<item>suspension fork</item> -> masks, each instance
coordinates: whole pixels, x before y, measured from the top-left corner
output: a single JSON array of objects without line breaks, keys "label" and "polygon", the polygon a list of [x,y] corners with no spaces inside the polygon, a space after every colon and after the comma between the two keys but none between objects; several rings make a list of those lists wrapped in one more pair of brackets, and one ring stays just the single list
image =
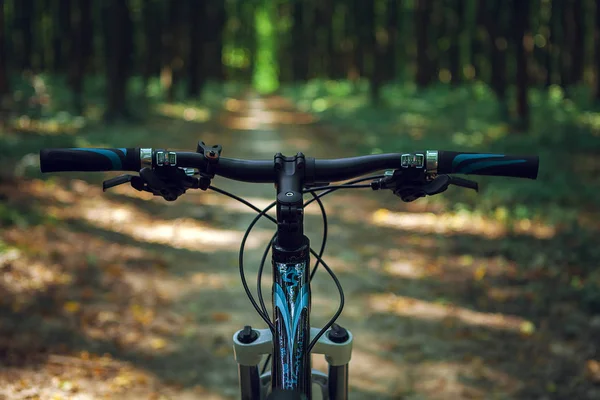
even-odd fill
[{"label": "suspension fork", "polygon": [[[273,337],[269,329],[254,329],[248,326],[233,335],[233,344],[235,360],[238,364],[240,391],[242,400],[265,400],[267,388],[262,380],[271,381],[271,373],[267,372],[264,376],[258,377],[258,366],[264,354],[270,354],[273,349]],[[348,400],[348,366],[351,358],[353,339],[352,333],[345,329],[334,325],[327,333],[320,337],[312,351],[315,354],[324,354],[328,365],[328,375],[324,375],[320,371],[312,370],[313,379],[327,385],[328,400]],[[310,331],[311,342],[319,332],[319,328],[312,327]],[[244,343],[248,337],[248,332],[254,332],[255,338],[252,342]],[[341,331],[342,335],[337,334]]]}]

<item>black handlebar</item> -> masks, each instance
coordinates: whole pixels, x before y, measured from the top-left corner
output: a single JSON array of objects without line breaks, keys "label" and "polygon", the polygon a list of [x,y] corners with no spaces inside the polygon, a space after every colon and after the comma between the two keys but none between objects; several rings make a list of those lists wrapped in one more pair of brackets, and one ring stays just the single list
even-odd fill
[{"label": "black handlebar", "polygon": [[83,148],[56,148],[54,149],[42,149],[40,152],[40,164],[41,172],[82,171],[140,171],[140,152],[139,148],[113,148],[109,149]]},{"label": "black handlebar", "polygon": [[[450,173],[515,177],[536,179],[538,171],[539,158],[535,156],[516,156],[496,154],[444,151],[429,151],[410,154],[392,153],[345,158],[319,160],[305,156],[302,167],[305,171],[305,183],[327,183],[345,180],[385,169],[400,169],[416,166],[406,164],[406,160],[412,160],[429,173],[446,174]],[[40,154],[41,172],[78,171],[139,171],[142,167],[140,148],[119,148],[113,149],[79,148],[59,149],[41,149]],[[273,183],[276,179],[276,160],[248,160],[220,157],[217,164],[213,167],[216,175],[239,181],[261,183]],[[195,152],[176,152],[176,167],[196,168],[201,172],[206,171],[210,161],[204,154]],[[152,157],[144,161],[157,167],[154,150],[146,149]]]},{"label": "black handlebar", "polygon": [[498,154],[476,153],[445,151],[439,151],[438,162],[438,172],[442,174],[450,174],[455,173],[464,174],[487,175],[536,179],[538,174],[539,160],[539,156],[522,156]]}]

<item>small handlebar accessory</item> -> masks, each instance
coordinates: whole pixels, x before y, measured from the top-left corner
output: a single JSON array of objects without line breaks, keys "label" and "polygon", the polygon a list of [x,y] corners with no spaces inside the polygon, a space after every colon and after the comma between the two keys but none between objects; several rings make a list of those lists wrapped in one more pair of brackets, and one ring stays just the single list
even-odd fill
[{"label": "small handlebar accessory", "polygon": [[423,197],[435,195],[446,191],[450,185],[454,185],[478,191],[478,186],[477,182],[462,178],[455,177],[447,175],[438,175],[434,177],[428,175],[422,170],[401,169],[393,171],[387,171],[385,177],[374,181],[371,184],[372,190],[389,189],[405,202],[411,202]]},{"label": "small handlebar accessory", "polygon": [[188,175],[184,169],[178,168],[161,168],[153,169],[146,167],[140,170],[139,176],[129,175],[121,175],[103,182],[103,190],[126,183],[130,183],[133,188],[139,191],[145,191],[161,197],[168,201],[173,201],[186,192],[187,189],[194,188],[199,188],[200,183],[199,179]]}]

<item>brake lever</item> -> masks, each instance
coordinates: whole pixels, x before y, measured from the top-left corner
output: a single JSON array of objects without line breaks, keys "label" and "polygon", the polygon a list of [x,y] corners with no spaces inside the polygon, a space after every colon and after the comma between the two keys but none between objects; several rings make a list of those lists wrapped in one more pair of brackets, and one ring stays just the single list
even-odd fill
[{"label": "brake lever", "polygon": [[448,178],[450,178],[450,184],[466,188],[476,190],[474,191],[478,192],[478,183],[474,181],[458,177],[453,176]]},{"label": "brake lever", "polygon": [[103,181],[103,192],[107,191],[106,190],[119,185],[131,182],[133,178],[136,178],[132,175],[128,174],[125,174]]}]

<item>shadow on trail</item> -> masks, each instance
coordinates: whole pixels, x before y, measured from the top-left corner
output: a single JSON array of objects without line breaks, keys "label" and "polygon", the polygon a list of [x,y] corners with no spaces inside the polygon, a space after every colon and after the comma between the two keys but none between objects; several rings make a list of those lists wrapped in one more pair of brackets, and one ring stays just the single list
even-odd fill
[{"label": "shadow on trail", "polygon": [[[398,399],[420,394],[429,398],[485,398],[488,394],[516,398],[593,398],[588,385],[574,386],[583,376],[583,364],[596,353],[586,316],[572,296],[557,289],[565,285],[553,271],[559,267],[572,268],[574,276],[587,274],[598,261],[597,248],[586,241],[573,243],[568,231],[543,239],[513,232],[493,238],[470,232],[437,232],[402,227],[376,226],[369,217],[377,203],[354,197],[331,200],[330,236],[327,258],[346,290],[346,309],[339,322],[355,334],[355,354],[350,368],[353,399]],[[167,239],[162,242],[141,238],[80,215],[62,218],[48,226],[33,221],[29,230],[17,228],[3,232],[4,242],[19,248],[23,261],[1,262],[3,275],[17,277],[38,260],[43,266],[42,272],[69,277],[17,291],[12,280],[0,280],[0,354],[6,366],[43,367],[47,355],[84,351],[111,356],[152,374],[161,382],[191,389],[198,385],[224,396],[236,396],[237,374],[231,348],[231,335],[245,324],[265,326],[247,301],[238,278],[237,246],[226,243],[214,248],[176,246]],[[327,147],[336,136],[313,131],[319,124],[273,130],[275,122],[265,119],[263,108],[277,105],[250,100],[231,103],[216,129],[208,133],[196,132],[209,125],[181,120],[183,129],[190,130],[176,139],[179,144],[199,134],[197,139],[230,145],[235,156],[261,158],[282,147],[314,150],[315,155],[339,156]],[[240,237],[245,223],[253,218],[253,211],[232,209],[226,204],[199,196],[173,205],[110,193],[104,206],[124,205],[134,209],[132,223],[151,231],[155,223],[174,224],[181,219],[200,221],[218,235],[227,230]],[[313,284],[313,324],[324,323],[337,306],[337,293],[322,270]],[[44,215],[44,210],[70,209],[81,202],[40,196],[31,201]],[[224,120],[245,115],[260,123],[256,131],[231,131]],[[306,214],[307,231],[317,248],[320,243],[320,216]],[[254,290],[257,255],[263,251],[257,244],[249,253],[247,280]],[[272,197],[273,188],[249,186],[247,192],[264,201]],[[260,225],[260,234],[270,238],[271,222]],[[93,218],[100,210],[95,203],[85,204]],[[80,196],[101,196],[87,188]],[[175,117],[163,117],[159,124],[170,124]],[[224,188],[238,188],[234,182],[223,181]],[[585,236],[594,239],[592,230]]]}]

